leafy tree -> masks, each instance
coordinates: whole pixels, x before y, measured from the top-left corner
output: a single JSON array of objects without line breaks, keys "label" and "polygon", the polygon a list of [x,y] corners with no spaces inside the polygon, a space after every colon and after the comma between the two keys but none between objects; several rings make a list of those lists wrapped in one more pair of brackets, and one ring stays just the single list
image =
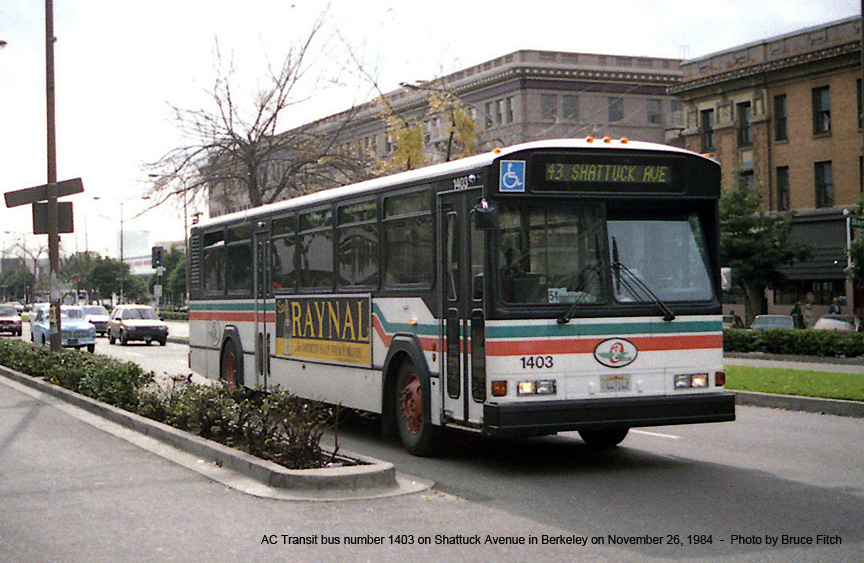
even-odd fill
[{"label": "leafy tree", "polygon": [[[165,270],[162,277],[163,295],[166,303],[173,304],[180,304],[185,302],[186,288],[186,255],[184,251],[173,247],[163,258],[163,263]],[[151,291],[157,280],[157,276],[155,273],[151,278],[149,284]]]},{"label": "leafy tree", "polygon": [[91,272],[99,260],[98,254],[93,252],[78,252],[66,258],[61,261],[59,274],[61,281],[68,285],[77,289],[84,290],[92,295],[94,289],[91,279]]},{"label": "leafy tree", "polygon": [[24,303],[33,287],[34,279],[33,274],[25,267],[22,264],[17,267],[9,267],[9,263],[4,263],[4,268],[0,277],[0,284],[4,289],[5,297],[9,300],[18,300]]},{"label": "leafy tree", "polygon": [[720,228],[720,252],[721,264],[732,269],[733,285],[742,290],[745,296],[745,313],[748,326],[756,315],[766,312],[764,293],[766,288],[780,286],[786,279],[779,269],[797,259],[805,259],[809,251],[808,247],[788,242],[787,237],[792,225],[793,214],[789,213],[779,214],[760,211],[762,197],[759,189],[752,189],[742,180],[738,185],[723,191],[719,206]]},{"label": "leafy tree", "polygon": [[[864,286],[864,238],[861,237],[859,229],[852,235],[856,237],[850,244],[847,253],[850,259],[851,263],[846,272],[847,278],[852,281],[858,286]],[[860,217],[864,216],[864,195],[856,207],[855,217]]]},{"label": "leafy tree", "polygon": [[123,292],[125,296],[129,282],[132,278],[130,268],[127,264],[112,258],[99,257],[93,266],[89,277],[92,289],[96,290],[102,299],[107,298],[114,294],[120,294],[121,290],[121,280],[123,280]]},{"label": "leafy tree", "polygon": [[[379,100],[387,126],[387,134],[393,146],[392,152],[379,162],[379,172],[390,173],[418,168],[427,164],[430,160],[434,162],[447,162],[451,160],[476,154],[478,127],[471,114],[458,96],[445,88],[434,85],[416,85],[402,84],[408,89],[422,92],[426,99],[426,109],[421,113],[406,114],[398,112],[389,102],[386,96],[380,95]],[[438,117],[443,124],[445,140],[424,143],[424,122],[429,122],[431,117]]]}]

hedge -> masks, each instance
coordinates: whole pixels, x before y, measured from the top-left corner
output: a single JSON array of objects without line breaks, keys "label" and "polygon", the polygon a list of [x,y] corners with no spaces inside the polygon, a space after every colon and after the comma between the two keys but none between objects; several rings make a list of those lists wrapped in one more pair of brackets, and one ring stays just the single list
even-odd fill
[{"label": "hedge", "polygon": [[134,363],[72,349],[53,352],[49,348],[20,340],[2,338],[0,342],[0,365],[37,377],[92,398],[202,436],[293,469],[324,467],[335,454],[326,454],[319,445],[323,433],[336,414],[333,407],[301,399],[278,388],[266,393],[245,389],[229,389],[224,386],[197,385],[187,382],[178,382],[166,389],[154,384],[154,375]]},{"label": "hedge", "polygon": [[846,357],[850,358],[864,356],[864,333],[844,333],[826,330],[792,330],[770,329],[764,330],[724,329],[723,334],[724,352],[759,352],[772,354],[838,357]]}]

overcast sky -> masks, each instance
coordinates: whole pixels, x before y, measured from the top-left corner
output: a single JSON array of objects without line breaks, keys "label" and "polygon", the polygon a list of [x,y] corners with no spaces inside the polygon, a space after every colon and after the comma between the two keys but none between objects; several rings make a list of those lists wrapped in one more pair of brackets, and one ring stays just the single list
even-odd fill
[{"label": "overcast sky", "polygon": [[[74,196],[77,235],[63,235],[64,252],[73,252],[87,248],[114,255],[119,224],[116,199],[125,199],[126,230],[150,230],[154,240],[183,239],[182,211],[173,207],[150,211],[137,220],[128,219],[145,207],[139,198],[149,187],[143,164],[155,160],[181,142],[168,104],[197,109],[208,102],[204,92],[213,81],[216,40],[224,55],[231,56],[250,93],[265,71],[267,59],[281,62],[290,47],[307,34],[314,20],[326,11],[322,36],[331,47],[314,58],[318,71],[344,67],[348,45],[386,92],[398,87],[399,82],[429,79],[524,48],[693,59],[745,43],[860,14],[860,0],[617,0],[534,0],[527,2],[342,0],[320,1],[288,0],[151,0],[136,3],[113,0],[54,0],[58,179],[83,177],[85,194]],[[33,0],[0,0],[0,39],[8,42],[0,57],[0,192],[42,184],[46,182],[44,2]],[[301,122],[343,110],[374,96],[370,85],[349,68],[328,91],[309,100],[293,117]],[[15,232],[31,232],[30,208],[3,208],[0,240],[9,241]]]}]

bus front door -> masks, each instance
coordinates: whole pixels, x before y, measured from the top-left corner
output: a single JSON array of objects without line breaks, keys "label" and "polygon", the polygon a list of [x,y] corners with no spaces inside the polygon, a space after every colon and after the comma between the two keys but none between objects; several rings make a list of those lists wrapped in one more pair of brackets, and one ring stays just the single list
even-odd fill
[{"label": "bus front door", "polygon": [[274,329],[275,315],[274,303],[272,299],[271,275],[270,270],[270,240],[269,233],[261,224],[255,234],[254,306],[255,318],[254,326],[255,338],[255,358],[257,386],[262,389],[267,389],[270,364],[271,334]]},{"label": "bus front door", "polygon": [[485,233],[475,227],[471,219],[471,209],[481,201],[480,190],[439,193],[438,207],[439,219],[440,277],[441,327],[442,373],[443,381],[442,390],[443,418],[445,422],[468,427],[478,427],[482,423],[483,403],[486,397],[484,287]]}]

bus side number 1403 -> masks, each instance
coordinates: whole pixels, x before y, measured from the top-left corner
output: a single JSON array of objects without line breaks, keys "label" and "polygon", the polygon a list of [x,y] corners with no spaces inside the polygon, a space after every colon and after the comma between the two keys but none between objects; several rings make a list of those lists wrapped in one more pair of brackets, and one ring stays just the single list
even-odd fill
[{"label": "bus side number 1403", "polygon": [[550,368],[554,367],[553,356],[522,356],[520,359],[522,365],[522,369],[539,369]]}]

